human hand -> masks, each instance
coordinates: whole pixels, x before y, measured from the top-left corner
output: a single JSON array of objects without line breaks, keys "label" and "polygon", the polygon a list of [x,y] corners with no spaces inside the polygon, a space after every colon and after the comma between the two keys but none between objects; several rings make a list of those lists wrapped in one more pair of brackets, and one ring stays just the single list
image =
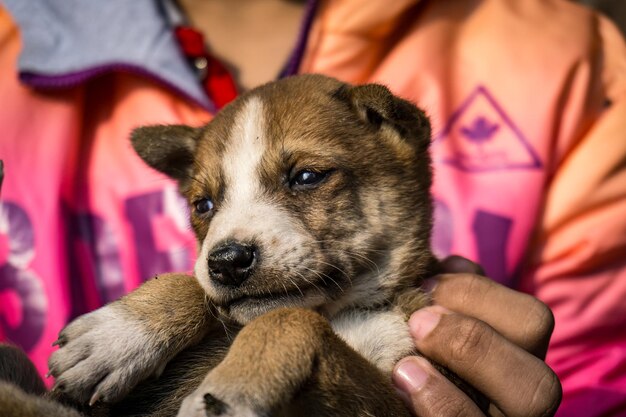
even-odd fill
[{"label": "human hand", "polygon": [[[421,353],[454,372],[490,399],[489,416],[549,416],[556,413],[562,394],[560,382],[554,373],[543,361],[554,325],[553,315],[547,306],[532,296],[514,291],[484,277],[477,265],[459,257],[450,257],[444,261],[445,274],[433,278],[432,294],[434,305],[415,311],[408,322],[417,348]],[[419,417],[468,416],[485,416],[475,403],[456,386],[442,375],[424,358],[411,356],[401,360],[394,369],[393,379],[410,409]]]}]

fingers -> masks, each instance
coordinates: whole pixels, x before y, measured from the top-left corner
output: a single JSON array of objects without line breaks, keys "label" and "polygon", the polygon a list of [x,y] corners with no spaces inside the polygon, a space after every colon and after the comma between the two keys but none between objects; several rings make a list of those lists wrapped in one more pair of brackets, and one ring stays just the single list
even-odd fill
[{"label": "fingers", "polygon": [[441,264],[444,273],[467,273],[481,275],[485,275],[483,268],[479,264],[475,263],[468,259],[460,256],[455,255],[451,255],[443,260]]},{"label": "fingers", "polygon": [[413,356],[405,358],[397,364],[393,375],[394,383],[406,394],[401,396],[409,408],[413,410],[420,417],[441,417],[458,416],[479,417],[484,415],[472,400],[451,382],[433,368],[431,364],[423,358]]},{"label": "fingers", "polygon": [[498,332],[510,341],[540,358],[544,358],[554,326],[554,318],[550,309],[544,304],[532,296],[515,291],[501,285],[485,277],[479,275],[463,273],[445,274],[434,278],[432,294],[435,303],[448,309],[486,322]]},{"label": "fingers", "polygon": [[419,310],[412,315],[409,321],[409,326],[417,348],[426,356],[447,367],[484,394],[508,417],[525,416],[541,416],[552,415],[560,403],[561,395],[561,386],[556,376],[544,362],[505,338],[493,328],[482,321],[460,314],[454,313],[436,305]]}]

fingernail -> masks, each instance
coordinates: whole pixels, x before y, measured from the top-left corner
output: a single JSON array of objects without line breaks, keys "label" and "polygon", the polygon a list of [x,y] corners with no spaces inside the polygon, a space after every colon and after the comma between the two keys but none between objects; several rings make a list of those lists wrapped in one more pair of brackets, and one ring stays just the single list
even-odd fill
[{"label": "fingernail", "polygon": [[430,278],[425,280],[421,286],[421,289],[425,292],[431,295],[433,294],[438,284],[438,280],[435,278]]},{"label": "fingernail", "polygon": [[409,394],[405,391],[397,386],[396,387],[395,385],[394,390],[397,396],[399,396],[406,404],[410,405],[411,403],[411,399]]},{"label": "fingernail", "polygon": [[418,390],[425,384],[429,376],[428,372],[422,368],[418,362],[417,358],[412,357],[408,357],[399,362],[393,373],[393,380],[397,387],[406,392],[410,392]]},{"label": "fingernail", "polygon": [[415,339],[420,340],[426,338],[437,325],[442,315],[433,312],[431,308],[426,307],[416,311],[411,316],[408,322],[411,333]]},{"label": "fingernail", "polygon": [[444,272],[449,273],[468,273],[479,274],[483,275],[484,272],[481,266],[466,258],[456,255],[452,255],[445,259],[442,263]]}]

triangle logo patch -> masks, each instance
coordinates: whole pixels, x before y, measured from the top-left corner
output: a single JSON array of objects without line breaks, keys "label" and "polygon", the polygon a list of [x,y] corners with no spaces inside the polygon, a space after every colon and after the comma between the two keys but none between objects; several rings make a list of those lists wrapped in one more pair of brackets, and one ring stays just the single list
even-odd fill
[{"label": "triangle logo patch", "polygon": [[440,134],[436,136],[433,142],[434,158],[436,162],[446,164],[467,172],[482,172],[517,169],[540,169],[542,165],[535,151],[523,134],[485,87],[479,85],[451,116]]}]

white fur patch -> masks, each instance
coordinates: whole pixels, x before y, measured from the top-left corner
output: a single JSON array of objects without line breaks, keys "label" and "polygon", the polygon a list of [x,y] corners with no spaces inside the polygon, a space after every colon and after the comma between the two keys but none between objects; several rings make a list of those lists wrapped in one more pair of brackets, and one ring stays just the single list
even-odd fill
[{"label": "white fur patch", "polygon": [[206,389],[202,389],[204,385],[201,385],[196,391],[185,398],[182,403],[178,413],[176,417],[210,417],[214,415],[224,417],[260,417],[266,414],[262,413],[257,413],[249,407],[230,402],[225,404],[226,408],[224,411],[218,414],[213,414],[206,410],[204,395],[212,391]]},{"label": "white fur patch", "polygon": [[331,324],[336,333],[349,345],[369,361],[374,364],[384,373],[390,375],[396,362],[403,357],[408,355],[415,351],[415,346],[403,314],[390,311],[367,311],[351,310],[337,316],[331,320]]},{"label": "white fur patch", "polygon": [[114,303],[80,317],[68,325],[62,333],[67,340],[66,345],[54,353],[50,359],[50,369],[64,370],[57,378],[57,384],[61,383],[72,397],[86,401],[91,398],[115,401],[127,394],[138,382],[152,375],[159,375],[168,360],[168,352],[158,338],[138,320],[131,318],[118,304]]},{"label": "white fur patch", "polygon": [[195,266],[195,274],[200,283],[210,296],[219,297],[210,280],[207,261],[209,254],[224,241],[256,242],[265,253],[263,262],[267,265],[296,266],[301,260],[302,252],[309,234],[281,207],[269,200],[263,193],[260,177],[262,158],[267,146],[266,129],[263,103],[259,97],[251,97],[244,105],[241,112],[237,115],[228,139],[222,162],[222,169],[225,180],[224,200],[211,221],[207,235],[203,241],[198,259]]},{"label": "white fur patch", "polygon": [[242,112],[237,116],[222,163],[223,172],[225,176],[227,187],[225,199],[225,204],[231,216],[246,209],[241,206],[236,206],[237,203],[252,203],[258,198],[260,189],[258,170],[265,148],[265,121],[262,101],[257,97],[252,97],[247,102]]},{"label": "white fur patch", "polygon": [[258,175],[258,169],[264,150],[264,127],[263,106],[261,100],[256,97],[251,97],[245,104],[241,113],[237,115],[227,142],[227,147],[222,162],[222,169],[226,183],[224,204],[218,211],[213,219],[207,235],[202,244],[201,251],[195,266],[195,273],[203,286],[209,283],[208,267],[206,259],[216,243],[228,238],[237,239],[234,235],[237,229],[249,224],[249,218],[252,207],[259,194],[260,187]]}]

